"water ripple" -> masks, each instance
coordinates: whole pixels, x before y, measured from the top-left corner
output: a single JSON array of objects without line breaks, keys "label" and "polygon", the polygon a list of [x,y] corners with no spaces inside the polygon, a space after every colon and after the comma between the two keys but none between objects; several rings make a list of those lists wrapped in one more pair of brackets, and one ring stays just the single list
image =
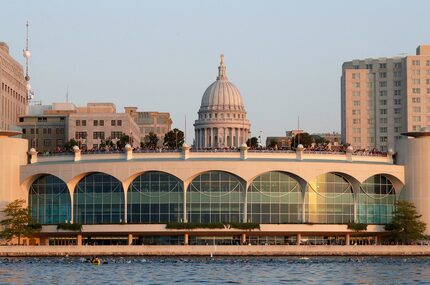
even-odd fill
[{"label": "water ripple", "polygon": [[409,258],[397,257],[312,257],[308,258],[290,257],[218,257],[214,258],[190,257],[149,257],[145,258],[121,257],[106,257],[101,259],[107,263],[100,266],[91,265],[85,258],[0,258],[0,284],[128,284],[150,284],[154,285],[169,284],[277,284],[343,284],[347,285],[358,284],[430,284],[430,259],[423,257]]}]

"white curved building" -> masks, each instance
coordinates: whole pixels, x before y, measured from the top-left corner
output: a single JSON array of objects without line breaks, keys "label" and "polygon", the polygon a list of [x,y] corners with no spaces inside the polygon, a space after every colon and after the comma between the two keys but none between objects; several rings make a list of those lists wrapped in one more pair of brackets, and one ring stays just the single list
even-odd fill
[{"label": "white curved building", "polygon": [[[404,133],[395,151],[388,151],[387,155],[357,155],[351,146],[343,153],[306,151],[300,144],[295,151],[254,151],[242,144],[248,139],[249,125],[241,96],[236,87],[227,80],[222,56],[217,80],[208,88],[203,96],[198,119],[195,123],[197,148],[240,147],[230,151],[191,149],[185,144],[180,152],[134,152],[129,144],[122,153],[83,153],[76,147],[73,153],[54,156],[38,156],[35,149],[27,150],[27,140],[11,137],[17,133],[0,132],[0,208],[16,199],[26,199],[34,221],[42,225],[38,238],[40,244],[192,244],[299,244],[303,243],[324,244],[352,244],[358,242],[377,243],[386,233],[383,226],[392,220],[398,199],[407,199],[415,204],[425,223],[430,224],[430,198],[428,187],[430,183],[430,130],[424,129],[419,132]],[[365,231],[355,231],[348,226],[355,223],[367,224]],[[80,225],[82,230],[63,230],[64,223]]]},{"label": "white curved building", "polygon": [[237,87],[227,79],[226,68],[224,61],[224,56],[221,54],[221,62],[218,68],[219,72],[216,81],[209,86],[204,93],[198,113],[198,119],[194,122],[195,132],[195,148],[215,148],[238,147],[248,140],[250,129],[250,124],[246,117],[246,113],[242,97]]}]

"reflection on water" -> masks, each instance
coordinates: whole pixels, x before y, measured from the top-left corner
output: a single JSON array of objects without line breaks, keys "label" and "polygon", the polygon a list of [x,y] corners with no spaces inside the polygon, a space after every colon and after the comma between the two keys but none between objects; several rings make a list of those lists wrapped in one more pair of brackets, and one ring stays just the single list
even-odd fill
[{"label": "reflection on water", "polygon": [[102,258],[103,262],[108,263],[100,266],[91,265],[85,258],[0,258],[0,284],[170,284],[174,283],[179,284],[430,284],[430,259],[425,257],[413,258],[389,257],[312,257],[307,258],[293,257],[217,257],[213,258],[169,257],[128,257]]}]

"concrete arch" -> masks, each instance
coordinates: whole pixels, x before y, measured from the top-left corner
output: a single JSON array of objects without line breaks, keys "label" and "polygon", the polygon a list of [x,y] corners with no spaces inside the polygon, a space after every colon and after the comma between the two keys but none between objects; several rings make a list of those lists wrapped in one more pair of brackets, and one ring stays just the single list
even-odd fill
[{"label": "concrete arch", "polygon": [[[28,193],[29,188],[37,179],[42,177],[44,176],[48,176],[50,175],[56,177],[62,181],[67,185],[67,182],[63,179],[60,177],[54,174],[46,172],[43,172],[36,174],[25,178],[25,180],[21,182],[21,187],[25,187],[24,188],[27,192]],[[69,191],[70,193],[70,188]]]},{"label": "concrete arch", "polygon": [[73,197],[72,196],[73,193],[69,187],[68,183],[63,179],[57,175],[46,172],[42,172],[28,177],[21,183],[21,189],[26,192],[27,198],[26,200],[28,204],[28,198],[29,190],[32,184],[39,178],[50,175],[55,177],[59,179],[63,182],[65,183],[69,193],[71,201],[72,201]]},{"label": "concrete arch", "polygon": [[66,187],[69,199],[69,211],[70,217],[67,217],[67,220],[71,220],[72,218],[73,198],[72,194],[67,184],[64,180],[57,176],[52,174],[46,173],[39,173],[39,174],[29,177],[22,183],[26,186],[21,186],[24,187],[27,194],[27,198],[26,200],[29,207],[30,207],[30,189],[33,184],[34,183],[40,178],[51,176],[56,178],[60,180],[65,186]]},{"label": "concrete arch", "polygon": [[[306,197],[306,195],[324,195],[312,187],[311,186],[311,182],[316,178],[322,175],[330,174],[339,176],[348,183],[351,187],[351,192],[335,193],[340,196],[340,195],[351,194],[352,200],[349,205],[353,207],[349,213],[344,211],[342,207],[341,223],[345,223],[343,216],[346,215],[346,216],[351,215],[350,220],[345,222],[354,222],[356,219],[357,195],[360,186],[360,182],[355,178],[348,174],[342,172],[336,171],[331,171],[329,172],[321,173],[315,176],[308,183],[306,188],[304,192],[303,207],[303,221],[308,222],[315,222],[315,220],[310,220],[310,216],[314,213],[319,211],[316,207],[317,204],[323,206],[327,204],[323,203],[310,203]],[[322,212],[323,214],[327,214],[327,216],[322,216],[326,221],[321,223],[332,223],[336,220],[331,216],[332,221],[329,220],[329,215],[333,215],[335,213],[333,210],[330,212]],[[324,196],[324,200],[334,199],[334,197]],[[313,191],[316,194],[312,194]],[[315,205],[312,208],[311,205]]]},{"label": "concrete arch", "polygon": [[362,181],[361,181],[360,185],[370,178],[376,176],[376,175],[380,175],[384,176],[393,184],[395,192],[396,197],[399,198],[400,194],[403,190],[405,185],[404,184],[399,178],[391,174],[385,173],[377,173],[368,177]]},{"label": "concrete arch", "polygon": [[353,176],[347,173],[336,171],[328,171],[330,172],[321,173],[315,176],[309,181],[307,181],[308,187],[310,183],[310,182],[317,177],[318,177],[325,174],[336,174],[340,176],[348,182],[352,187],[352,192],[354,196],[358,193],[361,184],[359,180],[358,180]]},{"label": "concrete arch", "polygon": [[123,182],[121,180],[114,176],[108,173],[99,171],[92,171],[90,172],[85,172],[78,175],[73,178],[71,182],[72,182],[74,186],[73,190],[72,201],[72,218],[74,222],[75,218],[75,215],[74,210],[75,206],[77,207],[78,205],[74,199],[76,192],[77,185],[86,177],[90,175],[96,174],[100,174],[109,176],[115,179],[119,184],[121,188],[121,192],[123,197],[123,205],[124,212],[121,219],[122,221],[126,221],[125,216],[126,218],[127,208],[127,194],[123,186]]},{"label": "concrete arch", "polygon": [[248,184],[250,184],[258,177],[263,175],[267,173],[278,172],[289,175],[299,183],[300,187],[302,187],[302,185],[306,185],[307,183],[305,179],[298,175],[294,173],[284,170],[270,170],[263,172],[258,174],[258,175],[253,176],[249,181],[248,179]]},{"label": "concrete arch", "polygon": [[206,170],[197,172],[195,173],[191,176],[187,178],[184,182],[184,190],[186,193],[188,189],[185,189],[185,185],[187,185],[187,187],[186,188],[188,188],[188,186],[195,178],[205,173],[212,172],[221,172],[229,174],[235,176],[244,184],[245,190],[248,185],[247,184],[247,180],[242,177],[238,174],[234,173],[230,171],[223,170],[217,169],[209,169],[211,170]]},{"label": "concrete arch", "polygon": [[174,177],[183,184],[184,184],[183,180],[174,174],[162,170],[158,170],[154,169],[155,170],[146,170],[139,172],[133,174],[127,178],[123,181],[122,182],[124,189],[125,192],[128,193],[128,189],[131,184],[135,179],[141,175],[148,173],[155,172],[162,173],[170,175]]},{"label": "concrete arch", "polygon": [[[88,171],[80,173],[79,174],[71,178],[67,183],[68,187],[72,194],[76,193],[75,192],[75,189],[78,183],[85,177],[92,174],[99,173],[111,176],[115,178],[117,180],[123,185],[122,180],[115,176],[109,173],[101,171]],[[125,191],[124,188],[123,191]]]}]

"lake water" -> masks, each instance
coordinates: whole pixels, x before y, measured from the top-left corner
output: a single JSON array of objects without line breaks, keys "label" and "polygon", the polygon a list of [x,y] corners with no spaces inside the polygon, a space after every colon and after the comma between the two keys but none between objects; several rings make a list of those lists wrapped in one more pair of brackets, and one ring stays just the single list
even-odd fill
[{"label": "lake water", "polygon": [[170,257],[166,258],[156,257],[127,257],[101,258],[108,263],[99,266],[88,264],[84,258],[69,257],[65,258],[0,258],[0,284],[385,284],[430,284],[430,258],[424,257],[415,258],[385,257],[313,257],[306,258],[294,257],[199,257]]}]

